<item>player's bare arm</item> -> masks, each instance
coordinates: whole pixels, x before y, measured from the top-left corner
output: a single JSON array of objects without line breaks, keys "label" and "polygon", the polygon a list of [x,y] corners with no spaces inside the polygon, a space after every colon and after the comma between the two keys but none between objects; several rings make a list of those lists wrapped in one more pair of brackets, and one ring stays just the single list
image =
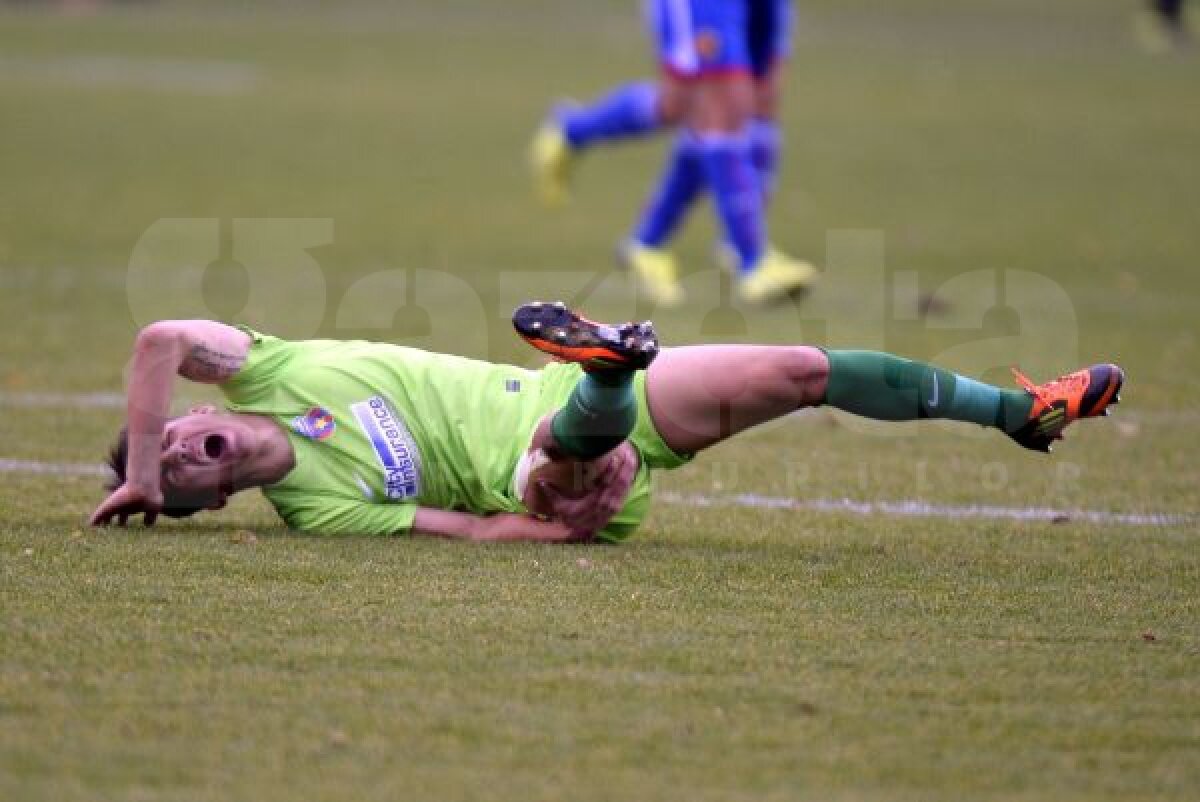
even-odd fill
[{"label": "player's bare arm", "polygon": [[542,542],[553,543],[580,542],[590,539],[591,534],[579,532],[561,521],[540,519],[533,516],[515,513],[501,513],[485,516],[471,513],[427,508],[418,508],[411,531],[415,535],[420,535],[483,542]]},{"label": "player's bare arm", "polygon": [[163,434],[170,408],[174,379],[178,375],[201,383],[219,383],[232,377],[244,362],[251,343],[250,336],[231,326],[207,320],[172,320],[153,323],[142,329],[135,340],[127,397],[128,454],[126,480],[93,513],[91,524],[104,524],[114,519],[123,525],[131,514],[144,513],[146,525],[152,524],[162,504],[161,461]]}]

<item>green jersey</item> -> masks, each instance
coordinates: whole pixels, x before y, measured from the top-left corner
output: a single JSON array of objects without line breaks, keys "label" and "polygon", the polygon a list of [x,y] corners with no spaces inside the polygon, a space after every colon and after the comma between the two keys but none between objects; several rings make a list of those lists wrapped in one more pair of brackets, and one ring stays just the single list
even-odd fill
[{"label": "green jersey", "polygon": [[[296,464],[284,479],[262,491],[288,525],[298,530],[336,534],[398,534],[411,528],[417,506],[481,513],[526,512],[512,485],[515,468],[542,416],[561,407],[582,374],[578,365],[554,363],[536,371],[392,345],[359,341],[312,340],[292,342],[244,329],[254,339],[245,363],[221,388],[231,411],[270,416],[287,432]],[[637,374],[638,420],[630,440],[640,456],[640,467],[624,506],[599,535],[603,540],[622,540],[635,530],[648,511],[651,489],[650,468],[675,468],[690,457],[672,452],[655,429],[647,406],[643,373]]]},{"label": "green jersey", "polygon": [[557,399],[545,397],[543,373],[377,342],[320,340],[291,342],[247,330],[254,340],[247,359],[237,374],[221,386],[232,411],[270,415],[286,430],[295,455],[295,468],[280,482],[262,490],[289,526],[310,532],[384,534],[402,532],[411,526],[417,505],[482,513],[524,511],[510,486],[513,471],[540,417],[555,405]]}]

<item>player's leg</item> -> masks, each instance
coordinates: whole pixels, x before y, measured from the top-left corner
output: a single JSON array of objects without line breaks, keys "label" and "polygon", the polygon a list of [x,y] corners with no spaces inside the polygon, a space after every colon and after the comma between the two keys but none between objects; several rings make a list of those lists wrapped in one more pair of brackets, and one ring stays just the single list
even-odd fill
[{"label": "player's leg", "polygon": [[536,132],[530,151],[530,163],[539,197],[548,205],[558,205],[568,199],[571,174],[576,158],[591,146],[645,136],[676,123],[681,113],[677,98],[653,81],[641,81],[619,86],[595,101],[584,104],[561,104],[554,109]]},{"label": "player's leg", "polygon": [[[663,306],[676,306],[685,299],[679,280],[677,262],[667,246],[695,201],[705,189],[705,179],[697,141],[689,131],[683,129],[677,135],[658,183],[644,207],[632,235],[619,247],[618,258],[637,280],[643,291],[654,301]],[[663,78],[664,84],[671,85],[681,97],[689,93],[686,84],[668,75]]]},{"label": "player's leg", "polygon": [[[753,86],[753,113],[747,127],[750,161],[757,174],[757,182],[762,195],[763,215],[767,214],[771,200],[776,188],[782,148],[782,136],[777,120],[780,69],[773,63],[762,75],[755,74]],[[716,250],[717,261],[722,268],[732,273],[739,273],[739,254],[727,240],[721,240]],[[768,242],[766,246],[767,254],[778,250]]]},{"label": "player's leg", "polygon": [[865,417],[889,421],[943,418],[998,428],[1026,447],[1046,451],[1068,423],[1082,417],[1105,414],[1109,404],[1115,403],[1124,377],[1119,368],[1108,364],[1097,365],[1036,387],[1019,375],[1023,390],[1009,390],[992,386],[932,365],[880,352],[827,350],[803,346],[689,346],[664,350],[646,374],[647,400],[653,421],[665,443],[677,453],[694,453],[758,424],[764,423],[803,407],[825,404]]},{"label": "player's leg", "polygon": [[756,302],[770,301],[807,288],[817,276],[813,266],[787,257],[768,248],[763,187],[752,154],[750,125],[754,109],[755,90],[748,29],[749,6],[744,2],[692,2],[698,16],[694,67],[690,75],[692,86],[684,123],[695,136],[707,186],[713,197],[724,239],[734,253],[739,277],[739,291],[745,300]]},{"label": "player's leg", "polygon": [[653,194],[643,210],[630,241],[646,248],[663,248],[676,231],[690,207],[704,189],[704,179],[696,141],[687,131],[682,131],[675,139],[665,168]]},{"label": "player's leg", "polygon": [[573,389],[566,402],[553,416],[550,428],[555,456],[582,461],[594,460],[620,445],[633,430],[637,417],[637,404],[633,383],[634,374],[650,365],[658,353],[658,341],[651,325],[629,323],[617,326],[595,323],[572,313],[564,304],[535,302],[518,307],[513,317],[513,324],[519,335],[536,348],[566,361],[579,363],[586,371]]},{"label": "player's leg", "polygon": [[765,201],[769,202],[776,182],[782,138],[778,123],[782,66],[790,56],[793,16],[790,0],[759,0],[750,3],[747,21],[747,35],[754,86],[754,108],[750,126],[751,154],[755,166],[759,173]]},{"label": "player's leg", "polygon": [[[622,141],[647,135],[679,123],[683,117],[687,100],[681,86],[670,78],[673,73],[666,68],[663,80],[634,82],[620,86],[594,101],[586,104],[561,104],[553,110],[536,134],[530,153],[535,183],[542,200],[551,205],[559,204],[569,197],[570,174],[577,157],[593,145]],[[687,14],[681,13],[679,0],[647,0],[645,7],[647,25],[661,55],[672,53],[685,45]]]},{"label": "player's leg", "polygon": [[[552,125],[560,131],[570,151],[577,152],[597,144],[618,141],[654,132],[665,126],[674,126],[683,116],[685,99],[677,83],[671,80],[634,82],[619,86],[592,103],[561,106],[552,113]],[[671,50],[685,33],[671,7],[680,5],[670,0],[649,0],[645,7],[646,21],[661,50]]]},{"label": "player's leg", "polygon": [[815,348],[747,345],[707,345],[666,348],[646,376],[647,401],[653,423],[666,444],[679,454],[695,453],[749,428],[785,415],[799,408],[819,404],[824,395],[828,374],[828,361],[823,352]]},{"label": "player's leg", "polygon": [[[638,422],[638,401],[634,385],[635,372],[645,369],[658,354],[658,343],[650,324],[609,325],[594,323],[572,313],[562,303],[548,304],[535,302],[518,307],[513,316],[514,327],[525,340],[538,349],[585,368],[561,407],[542,419],[514,475],[514,489],[529,510],[542,514],[556,514],[562,511],[546,494],[548,485],[571,497],[592,489],[580,518],[586,522],[591,515],[607,521],[602,537],[618,539],[630,534],[644,515],[649,495],[648,466],[638,464],[637,452],[626,443]],[[632,486],[613,479],[625,468]]]}]

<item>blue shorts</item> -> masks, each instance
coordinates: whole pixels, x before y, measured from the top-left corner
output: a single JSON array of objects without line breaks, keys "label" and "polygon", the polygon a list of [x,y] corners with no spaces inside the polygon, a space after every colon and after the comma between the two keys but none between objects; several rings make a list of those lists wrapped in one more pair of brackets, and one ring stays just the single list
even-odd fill
[{"label": "blue shorts", "polygon": [[647,23],[656,44],[661,68],[675,77],[690,78],[726,74],[750,74],[756,78],[763,78],[775,63],[787,57],[791,46],[792,13],[790,0],[644,0]]}]

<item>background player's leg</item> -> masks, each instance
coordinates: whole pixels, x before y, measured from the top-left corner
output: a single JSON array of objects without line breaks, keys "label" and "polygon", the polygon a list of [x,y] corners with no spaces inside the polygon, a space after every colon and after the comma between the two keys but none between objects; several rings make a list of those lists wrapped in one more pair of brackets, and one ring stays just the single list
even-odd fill
[{"label": "background player's leg", "polygon": [[749,128],[751,161],[758,173],[759,186],[763,196],[764,209],[768,206],[776,184],[779,165],[779,157],[781,149],[781,135],[777,124],[773,119],[764,117],[755,117]]},{"label": "background player's leg", "polygon": [[754,82],[754,106],[750,126],[751,154],[754,165],[759,172],[765,202],[769,201],[773,190],[778,166],[781,137],[777,122],[780,93],[781,68],[791,51],[792,11],[790,0],[769,0],[749,3],[747,9],[747,43]]},{"label": "background player's leg", "polygon": [[779,69],[773,67],[755,82],[754,112],[749,128],[751,160],[759,175],[759,182],[764,198],[764,206],[768,205],[776,185],[782,146],[782,136],[777,120]]},{"label": "background player's leg", "polygon": [[556,108],[538,130],[531,146],[530,157],[535,185],[542,200],[549,205],[557,205],[568,199],[570,178],[576,158],[585,150],[593,145],[650,135],[664,127],[676,124],[681,117],[683,98],[670,80],[659,84],[650,81],[623,84],[593,103],[585,105],[564,105]]},{"label": "background player's leg", "polygon": [[752,157],[749,117],[753,98],[752,82],[747,74],[698,81],[689,111],[689,124],[697,138],[708,189],[712,193],[725,241],[736,256],[735,262],[739,277],[739,293],[744,300],[754,303],[774,301],[808,288],[817,278],[816,270],[809,264],[768,248],[764,193],[760,173]]},{"label": "background player's leg", "polygon": [[563,106],[554,113],[567,142],[572,149],[578,150],[604,142],[611,142],[652,133],[671,121],[660,112],[659,89],[657,84],[651,81],[624,84],[591,103],[577,106]]},{"label": "background player's leg", "polygon": [[700,163],[726,240],[736,253],[739,270],[744,273],[753,269],[762,257],[765,246],[765,231],[763,215],[763,200],[757,171],[751,157],[749,123],[753,102],[753,86],[748,74],[697,78],[688,116],[688,127],[695,138]]},{"label": "background player's leg", "polygon": [[632,243],[649,248],[661,248],[673,236],[686,213],[704,188],[704,178],[696,141],[689,133],[684,132],[678,135],[668,159],[667,165],[651,198],[644,208],[632,238]]},{"label": "background player's leg", "polygon": [[[674,257],[666,246],[694,202],[704,189],[705,179],[695,138],[683,131],[677,137],[657,186],[644,207],[633,234],[621,246],[617,255],[634,276],[650,299],[660,306],[675,306],[683,301],[684,293],[678,278],[678,267]],[[660,106],[668,110],[675,122],[680,119],[691,98],[691,88],[687,82],[664,72],[660,85]]]}]

